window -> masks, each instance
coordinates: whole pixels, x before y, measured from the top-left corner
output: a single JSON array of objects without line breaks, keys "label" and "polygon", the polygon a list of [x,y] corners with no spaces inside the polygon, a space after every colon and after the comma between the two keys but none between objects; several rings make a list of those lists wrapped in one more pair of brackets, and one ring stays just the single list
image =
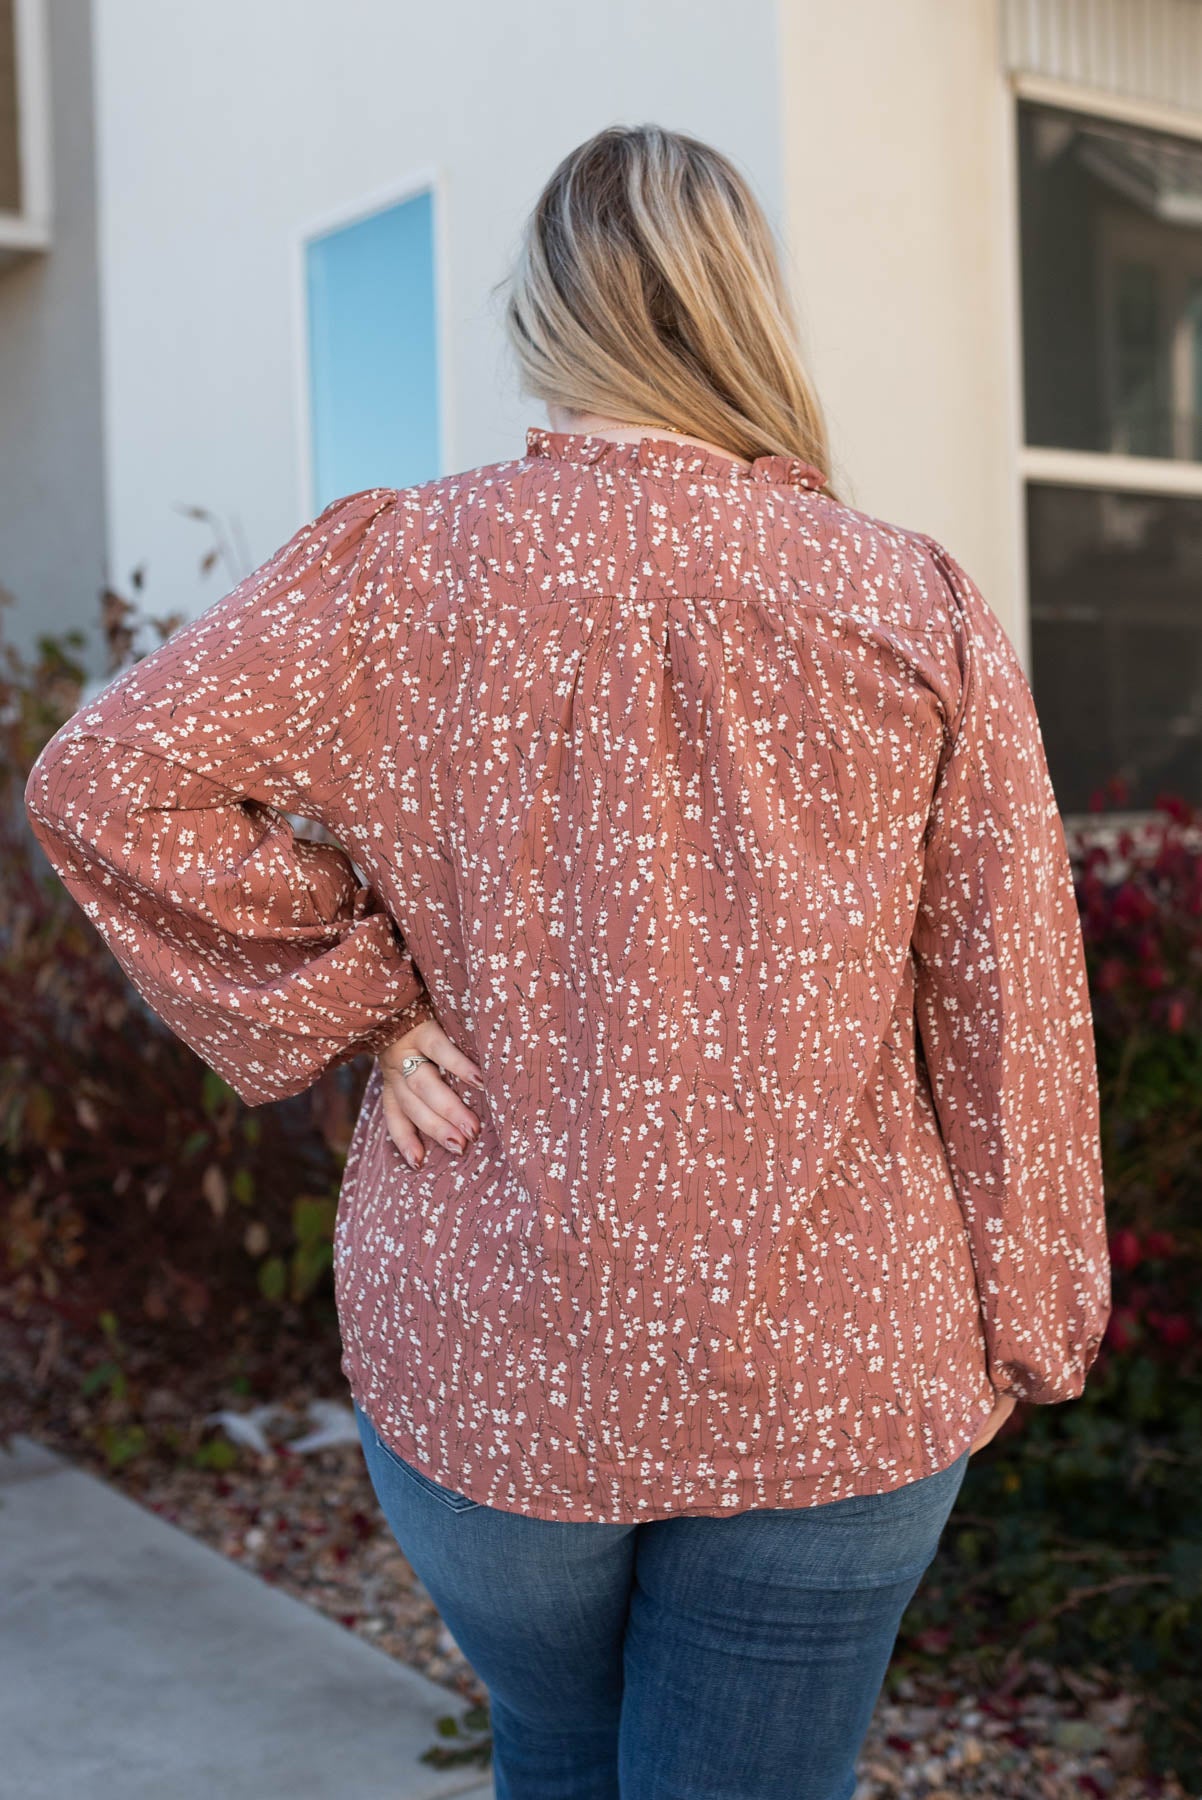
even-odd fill
[{"label": "window", "polygon": [[1018,127],[1026,495],[1032,679],[1059,806],[1068,813],[1117,804],[1135,810],[1152,807],[1163,790],[1202,805],[1202,143],[1087,114],[1020,100]]},{"label": "window", "polygon": [[44,0],[0,0],[0,270],[50,247],[50,140],[47,45]]},{"label": "window", "polygon": [[1095,790],[1117,777],[1123,784],[1123,808],[1152,808],[1160,790],[1202,798],[1202,499],[1032,483],[1027,489],[1033,686],[1059,806],[1068,813],[1089,811]]},{"label": "window", "polygon": [[0,211],[14,215],[21,211],[22,195],[19,120],[20,108],[16,59],[16,33],[13,0],[0,0]]},{"label": "window", "polygon": [[432,192],[424,192],[308,240],[305,247],[313,498],[317,510],[346,493],[374,486],[405,487],[441,473]]}]

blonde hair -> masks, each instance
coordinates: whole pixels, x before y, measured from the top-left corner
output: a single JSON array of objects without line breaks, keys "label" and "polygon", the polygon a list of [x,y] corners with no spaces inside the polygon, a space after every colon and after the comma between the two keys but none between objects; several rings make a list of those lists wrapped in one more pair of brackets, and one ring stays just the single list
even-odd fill
[{"label": "blonde hair", "polygon": [[557,165],[529,216],[509,284],[503,321],[518,361],[522,392],[574,412],[656,424],[707,440],[748,461],[765,452],[799,457],[816,466],[830,484],[830,455],[823,414],[800,357],[794,313],[769,224],[747,182],[724,154],[690,136],[651,125],[607,127],[575,148]]}]

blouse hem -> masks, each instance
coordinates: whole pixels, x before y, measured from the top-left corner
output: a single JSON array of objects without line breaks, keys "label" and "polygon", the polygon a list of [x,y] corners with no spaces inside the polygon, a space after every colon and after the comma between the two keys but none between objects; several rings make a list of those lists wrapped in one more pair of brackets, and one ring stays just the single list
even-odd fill
[{"label": "blouse hem", "polygon": [[[970,1446],[995,1407],[996,1395],[967,1412],[931,1455],[906,1464],[901,1478],[884,1487],[873,1486],[870,1479],[883,1472],[877,1467],[858,1471],[855,1485],[827,1501],[814,1500],[813,1495],[829,1488],[840,1469],[827,1467],[811,1476],[779,1464],[769,1475],[762,1470],[739,1477],[734,1489],[718,1497],[718,1488],[726,1489],[730,1476],[743,1468],[747,1458],[708,1467],[703,1482],[712,1492],[708,1503],[699,1487],[696,1500],[674,1505],[659,1500],[642,1507],[636,1494],[596,1505],[584,1494],[576,1500],[551,1499],[550,1504],[499,1505],[495,1499],[486,1499],[474,1483],[433,1470],[412,1443],[400,1440],[392,1427],[385,1429],[372,1414],[370,1403],[347,1375],[350,1392],[385,1446],[431,1481],[491,1509],[554,1522],[633,1524],[685,1516],[731,1516],[747,1510],[773,1510],[834,1503],[846,1498],[866,1498],[891,1492],[943,1471]],[[788,1498],[775,1499],[762,1497],[791,1488]],[[604,1476],[593,1484],[595,1491],[605,1488]]]}]

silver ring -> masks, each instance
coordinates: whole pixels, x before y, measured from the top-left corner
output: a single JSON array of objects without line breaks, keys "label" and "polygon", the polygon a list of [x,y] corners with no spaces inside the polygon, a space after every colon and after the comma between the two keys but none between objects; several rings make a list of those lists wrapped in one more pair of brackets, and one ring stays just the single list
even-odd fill
[{"label": "silver ring", "polygon": [[424,1063],[433,1061],[433,1059],[421,1053],[410,1053],[405,1056],[399,1065],[399,1070],[402,1076],[406,1078],[415,1071],[417,1067]]}]

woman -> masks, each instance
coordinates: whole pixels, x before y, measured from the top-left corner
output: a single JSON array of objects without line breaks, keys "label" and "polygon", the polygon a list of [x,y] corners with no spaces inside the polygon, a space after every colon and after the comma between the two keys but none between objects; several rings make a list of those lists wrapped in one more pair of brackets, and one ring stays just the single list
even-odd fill
[{"label": "woman", "polygon": [[[844,1800],[905,1606],[931,1560],[968,1463],[1019,1401],[1054,1404],[1080,1395],[1109,1311],[1090,1001],[1072,879],[1031,695],[1011,643],[974,584],[939,542],[851,509],[832,492],[821,415],[802,369],[768,223],[732,163],[696,139],[649,127],[601,131],[557,167],[530,218],[507,309],[524,388],[550,408],[519,456],[401,490],[374,489],[338,499],[234,590],[113,682],[47,745],[28,781],[27,810],[45,851],[149,1003],[251,1106],[303,1091],[329,1066],[375,1052],[344,1176],[334,1244],[343,1362],[376,1492],[398,1540],[490,1694],[497,1796],[521,1800],[710,1795]],[[318,820],[333,842],[298,839],[289,815]]]}]

